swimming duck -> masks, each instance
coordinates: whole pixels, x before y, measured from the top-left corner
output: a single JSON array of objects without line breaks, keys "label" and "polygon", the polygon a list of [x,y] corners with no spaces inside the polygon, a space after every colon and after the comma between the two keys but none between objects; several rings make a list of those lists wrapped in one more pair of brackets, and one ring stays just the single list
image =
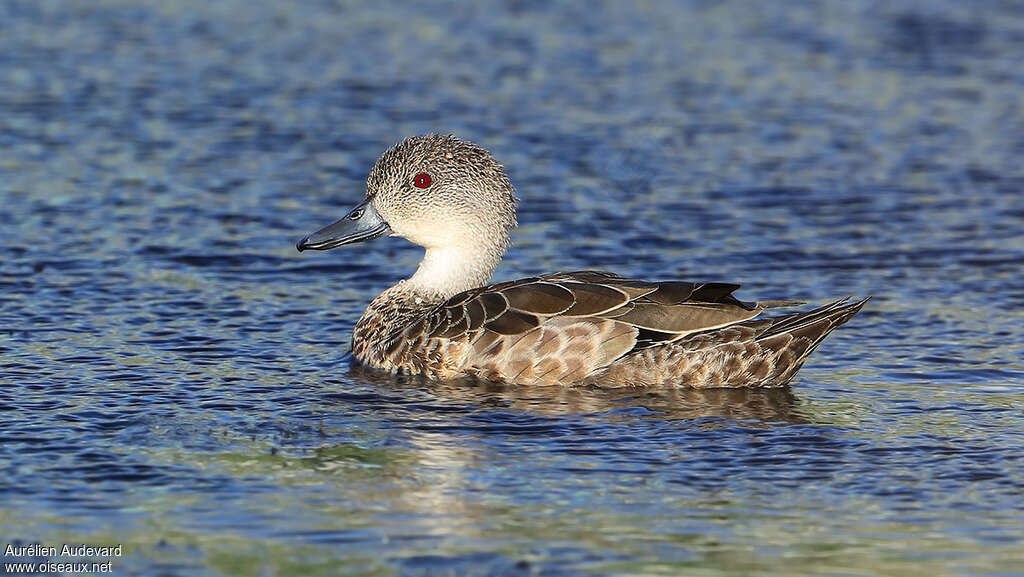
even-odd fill
[{"label": "swimming duck", "polygon": [[744,302],[732,295],[739,285],[715,282],[643,281],[597,271],[564,272],[487,285],[507,247],[516,221],[517,197],[501,166],[485,148],[452,136],[427,135],[407,138],[382,154],[369,173],[365,200],[341,219],[301,239],[297,250],[326,250],[387,235],[400,236],[426,249],[417,271],[375,298],[355,325],[351,351],[361,364],[395,373],[424,375],[444,379],[464,376],[522,384],[589,384],[601,386],[769,387],[786,385],[826,335],[858,313],[868,299],[852,302],[845,298],[809,311],[758,319],[766,309],[799,304],[794,301]]}]

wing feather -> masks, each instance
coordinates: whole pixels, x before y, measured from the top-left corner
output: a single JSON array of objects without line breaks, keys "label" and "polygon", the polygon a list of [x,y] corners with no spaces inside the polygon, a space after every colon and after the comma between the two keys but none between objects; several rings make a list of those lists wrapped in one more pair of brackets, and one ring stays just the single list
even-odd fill
[{"label": "wing feather", "polygon": [[493,332],[505,335],[518,335],[536,327],[541,323],[537,316],[512,309],[508,309],[496,318],[485,323],[484,327]]},{"label": "wing feather", "polygon": [[406,337],[417,335],[466,343],[468,370],[484,377],[527,383],[568,382],[580,380],[634,350],[680,339],[684,336],[749,320],[761,312],[762,307],[740,301],[731,295],[739,285],[720,283],[646,282],[597,271],[578,271],[523,279],[484,287],[456,295],[430,312],[425,318],[406,329]]},{"label": "wing feather", "polygon": [[532,282],[534,283],[512,286],[500,291],[508,302],[510,307],[521,311],[543,315],[557,315],[565,312],[575,304],[576,300],[573,292],[562,286],[545,282]]},{"label": "wing feather", "polygon": [[563,313],[566,316],[577,316],[581,317],[598,315],[623,306],[629,302],[629,295],[621,290],[600,284],[590,284],[582,282],[562,282],[561,286],[571,291],[574,296],[575,302],[572,307]]}]

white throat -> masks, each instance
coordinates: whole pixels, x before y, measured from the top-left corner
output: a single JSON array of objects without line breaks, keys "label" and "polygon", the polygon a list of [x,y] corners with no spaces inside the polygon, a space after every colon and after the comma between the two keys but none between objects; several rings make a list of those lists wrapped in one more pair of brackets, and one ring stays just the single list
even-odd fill
[{"label": "white throat", "polygon": [[407,282],[406,286],[420,292],[447,298],[463,291],[482,286],[489,281],[501,257],[502,251],[483,251],[478,247],[450,246],[427,248],[424,257],[415,273]]}]

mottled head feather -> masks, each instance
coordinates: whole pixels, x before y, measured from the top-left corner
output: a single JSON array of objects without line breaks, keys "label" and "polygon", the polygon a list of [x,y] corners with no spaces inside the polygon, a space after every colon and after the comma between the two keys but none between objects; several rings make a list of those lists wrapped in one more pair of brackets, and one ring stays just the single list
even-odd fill
[{"label": "mottled head feather", "polygon": [[[398,289],[439,297],[448,297],[457,292],[482,285],[488,281],[509,244],[509,233],[516,225],[517,200],[514,189],[501,166],[486,149],[451,135],[429,135],[407,138],[382,154],[367,177],[367,197],[395,235],[403,237],[428,249],[416,274]],[[429,185],[424,188],[415,186],[416,177],[423,173],[429,175]]]},{"label": "mottled head feather", "polygon": [[[428,248],[449,242],[464,242],[469,239],[476,239],[505,248],[510,230],[516,226],[516,194],[502,167],[485,148],[450,135],[431,134],[407,138],[385,152],[376,162],[367,179],[367,196],[395,233]],[[430,175],[430,186],[424,189],[415,187],[413,180],[420,172]]]}]

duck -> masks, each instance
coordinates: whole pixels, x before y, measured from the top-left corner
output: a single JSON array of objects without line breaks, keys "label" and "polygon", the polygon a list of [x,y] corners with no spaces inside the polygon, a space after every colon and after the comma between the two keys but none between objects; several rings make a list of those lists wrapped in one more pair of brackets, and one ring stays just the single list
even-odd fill
[{"label": "duck", "polygon": [[406,138],[382,153],[367,176],[365,199],[339,220],[304,237],[296,244],[297,251],[328,250],[385,236],[398,236],[426,249],[416,272],[375,297],[354,325],[350,354],[361,365],[395,374],[417,375],[442,380],[469,378],[510,384],[615,387],[669,386],[700,389],[786,386],[825,337],[860,311],[870,297],[854,301],[849,296],[810,310],[768,315],[766,311],[805,304],[788,300],[741,301],[734,294],[741,285],[721,282],[646,281],[597,270],[558,272],[488,285],[508,246],[517,221],[518,198],[502,166],[487,149],[452,135],[428,134]]}]

